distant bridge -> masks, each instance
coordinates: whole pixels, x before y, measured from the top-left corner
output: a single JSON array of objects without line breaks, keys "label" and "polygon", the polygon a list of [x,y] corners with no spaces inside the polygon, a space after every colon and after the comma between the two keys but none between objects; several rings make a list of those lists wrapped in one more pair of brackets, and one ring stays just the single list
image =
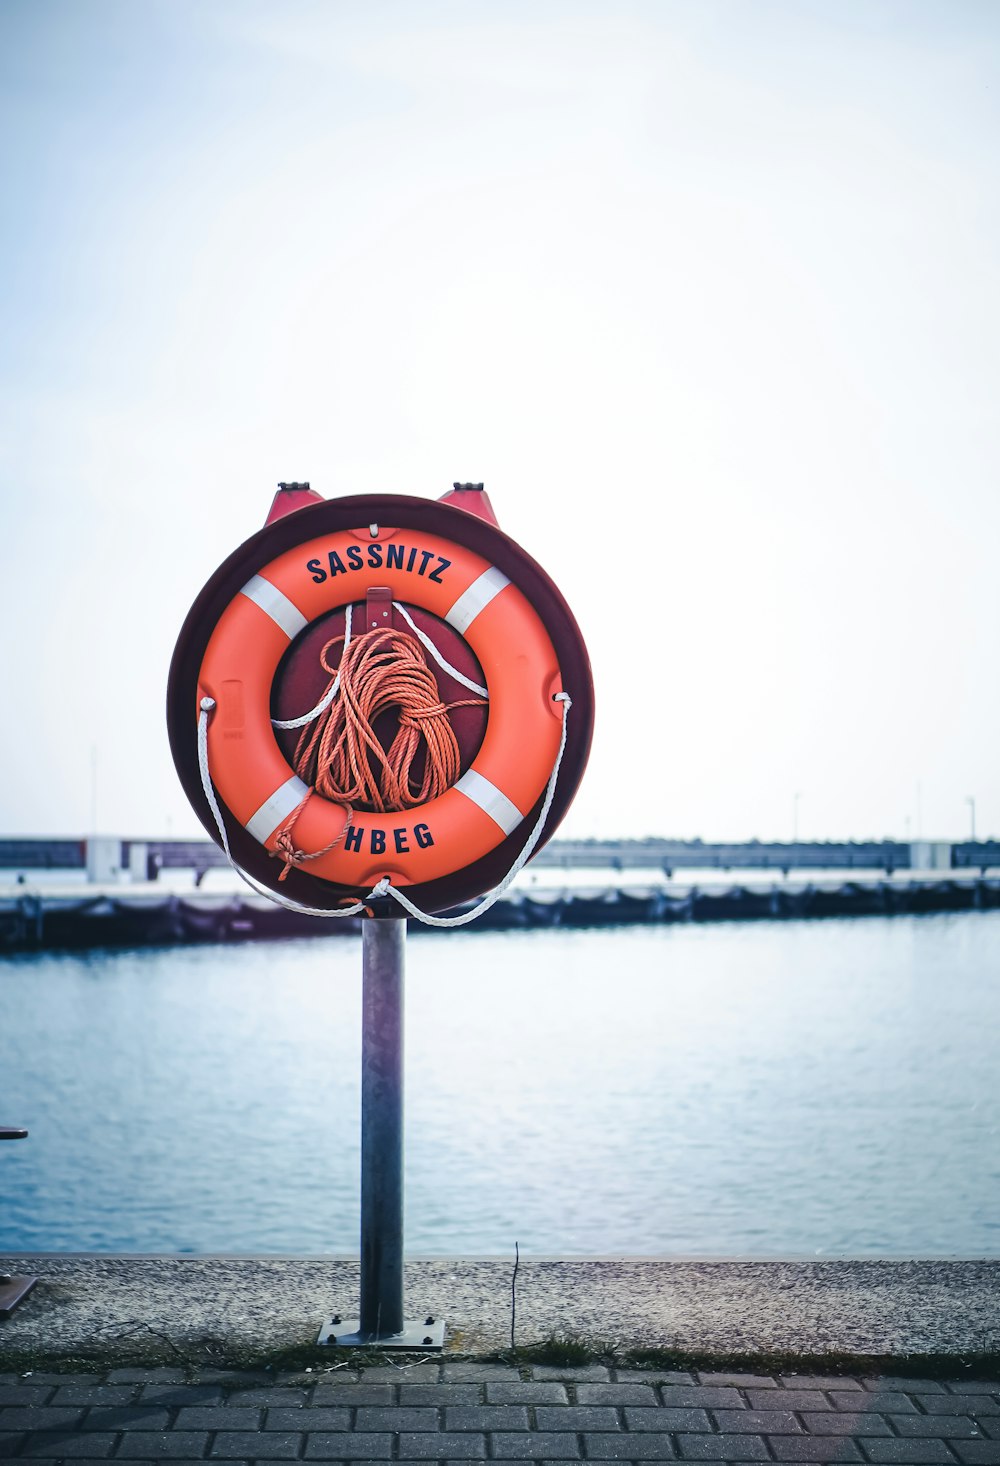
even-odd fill
[{"label": "distant bridge", "polygon": [[[757,842],[727,843],[658,839],[552,841],[532,860],[535,867],[550,869],[656,870],[667,875],[686,869],[729,871],[764,869],[786,872],[794,870],[941,870],[980,870],[1000,867],[1000,840],[950,842],[944,841]],[[161,870],[193,869],[198,883],[209,869],[226,866],[226,857],[214,843],[206,840],[153,840],[100,836],[85,838],[0,838],[0,871],[86,871],[89,880],[104,881],[126,877],[134,881],[155,880]]]}]

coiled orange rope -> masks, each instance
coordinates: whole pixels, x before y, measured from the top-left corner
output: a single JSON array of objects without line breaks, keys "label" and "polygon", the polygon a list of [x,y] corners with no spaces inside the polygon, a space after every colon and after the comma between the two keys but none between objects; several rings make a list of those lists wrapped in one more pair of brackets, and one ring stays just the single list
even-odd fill
[{"label": "coiled orange rope", "polygon": [[[327,693],[339,674],[339,696],[301,732],[293,760],[294,769],[310,790],[280,829],[274,854],[286,861],[279,880],[286,877],[290,867],[321,856],[338,844],[351,824],[355,805],[363,805],[383,814],[424,804],[452,786],[461,773],[460,750],[448,713],[459,706],[484,705],[484,698],[469,698],[445,704],[441,700],[436,678],[415,636],[389,628],[378,628],[347,642],[338,667],[332,664],[331,651],[346,641],[344,635],[330,639],[321,650],[321,665],[331,678]],[[309,854],[295,848],[291,831],[311,792],[344,806],[345,822],[341,835],[322,851]],[[399,727],[387,752],[374,732],[374,721],[381,713],[397,709]],[[413,766],[422,742],[427,750],[422,775],[417,779]]]}]

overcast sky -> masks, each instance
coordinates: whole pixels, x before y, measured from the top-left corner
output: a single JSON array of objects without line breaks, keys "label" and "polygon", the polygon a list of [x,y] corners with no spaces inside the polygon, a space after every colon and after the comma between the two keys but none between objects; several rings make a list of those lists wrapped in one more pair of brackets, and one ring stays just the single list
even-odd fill
[{"label": "overcast sky", "polygon": [[784,838],[798,827],[805,838],[967,834],[974,796],[979,833],[1000,833],[998,646],[998,131],[1000,7],[990,0],[488,0],[0,0],[2,582],[5,612],[0,832],[84,834],[91,826],[96,749],[98,829],[133,836],[197,832],[166,747],[164,696],[169,655],[191,601],[217,564],[262,522],[278,479],[308,479],[323,495],[389,491],[437,497],[456,479],[484,480],[504,528],[542,562],[571,602],[592,653],[599,715],[590,769],[562,834]]}]

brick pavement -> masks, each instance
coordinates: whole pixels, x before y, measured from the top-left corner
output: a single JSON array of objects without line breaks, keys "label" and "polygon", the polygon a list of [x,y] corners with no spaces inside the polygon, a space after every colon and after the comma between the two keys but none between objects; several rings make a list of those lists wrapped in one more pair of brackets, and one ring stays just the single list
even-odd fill
[{"label": "brick pavement", "polygon": [[171,1462],[270,1463],[278,1461],[435,1463],[601,1461],[605,1462],[856,1463],[860,1466],[1000,1466],[1000,1381],[800,1376],[604,1368],[513,1367],[445,1360],[326,1370],[274,1377],[202,1371],[192,1383],[179,1369],[117,1369],[90,1374],[0,1373],[0,1456],[10,1460],[85,1461]]}]

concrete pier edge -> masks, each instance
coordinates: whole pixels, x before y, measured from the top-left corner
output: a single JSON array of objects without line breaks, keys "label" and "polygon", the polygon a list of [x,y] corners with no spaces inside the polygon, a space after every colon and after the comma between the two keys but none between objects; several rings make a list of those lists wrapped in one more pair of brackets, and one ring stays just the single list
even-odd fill
[{"label": "concrete pier edge", "polygon": [[[434,1313],[448,1324],[443,1359],[504,1359],[515,1365],[601,1362],[623,1368],[755,1368],[842,1373],[904,1372],[921,1376],[1000,1378],[1000,1259],[789,1259],[535,1258],[521,1255],[517,1276],[514,1344],[511,1348],[512,1258],[408,1258],[405,1267],[406,1313]],[[169,1365],[194,1377],[203,1370],[320,1371],[384,1362],[382,1356],[316,1348],[319,1324],[336,1311],[348,1317],[357,1304],[359,1265],[357,1257],[142,1256],[7,1253],[0,1261],[3,1271],[38,1276],[36,1289],[0,1325],[0,1370],[15,1371]],[[392,1355],[402,1370],[412,1356]]]}]

